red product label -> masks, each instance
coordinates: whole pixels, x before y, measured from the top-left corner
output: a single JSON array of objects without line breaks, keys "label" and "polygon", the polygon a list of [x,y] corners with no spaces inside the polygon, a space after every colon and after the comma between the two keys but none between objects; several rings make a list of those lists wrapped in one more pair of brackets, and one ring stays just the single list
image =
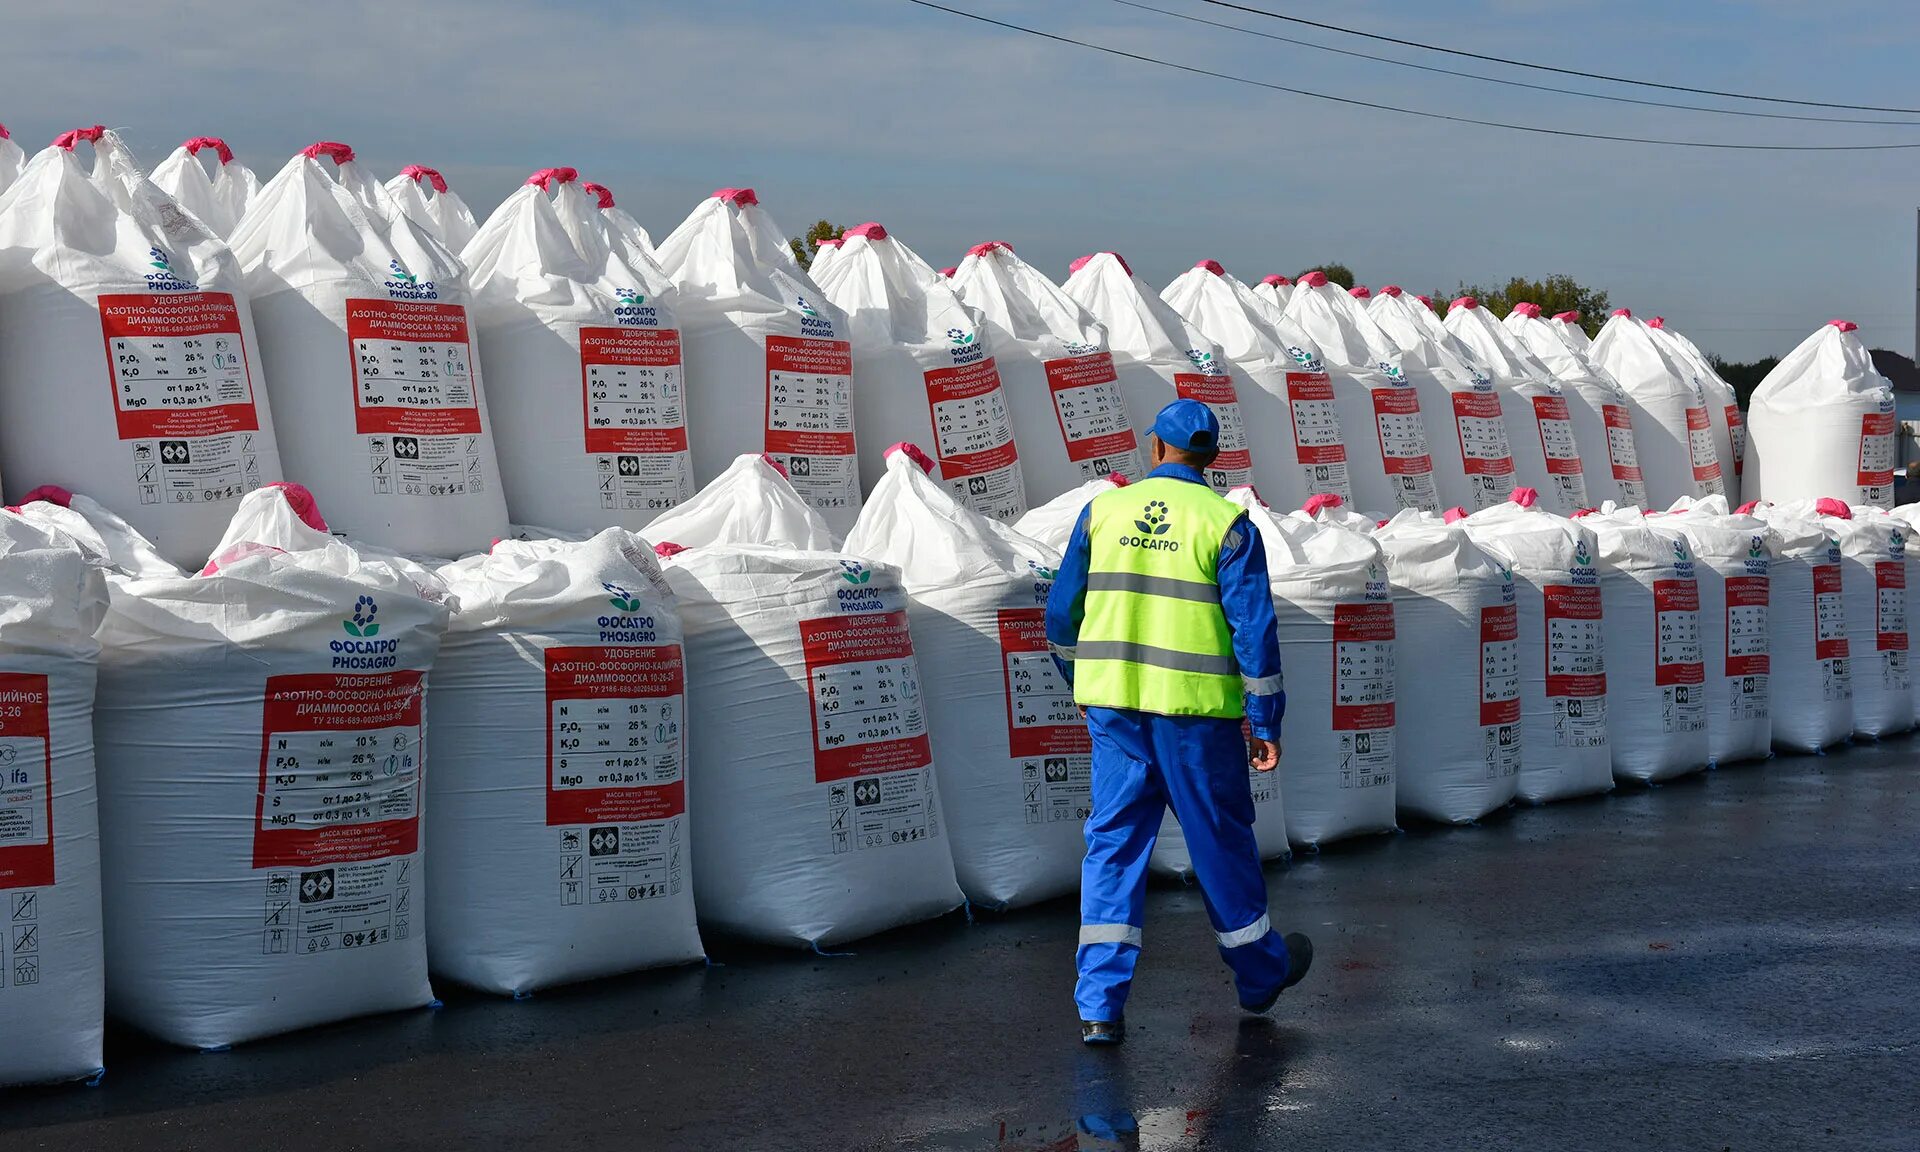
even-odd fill
[{"label": "red product label", "polygon": [[1737,404],[1725,405],[1725,416],[1729,431],[1732,450],[1734,458],[1733,463],[1735,477],[1743,476],[1745,437],[1744,420]]},{"label": "red product label", "polygon": [[1846,659],[1850,655],[1842,595],[1842,574],[1838,564],[1824,564],[1813,566],[1814,621],[1816,632],[1816,660]]},{"label": "red product label", "polygon": [[1395,636],[1392,603],[1336,603],[1333,627],[1334,647],[1332,729],[1341,731],[1386,729],[1394,726],[1395,718],[1393,641]]},{"label": "red product label", "polygon": [[1088,754],[1091,750],[1090,734],[1073,701],[1073,691],[1055,667],[1045,635],[1044,608],[999,610],[998,629],[1001,646],[1007,705],[1009,755],[1013,757]]},{"label": "red product label", "polygon": [[1482,607],[1480,627],[1481,661],[1480,725],[1486,726],[1518,723],[1522,715],[1518,689],[1519,677],[1517,644],[1519,635],[1517,606],[1512,604]]},{"label": "red product label", "polygon": [[1643,474],[1631,449],[1632,443],[1632,425],[1630,411],[1623,405],[1602,405],[1603,422],[1609,434],[1609,453],[1613,476],[1616,481],[1643,482]]},{"label": "red product label", "polygon": [[1462,391],[1452,393],[1457,435],[1461,447],[1464,469],[1467,475],[1512,475],[1516,467],[1505,440],[1500,399],[1495,393]]},{"label": "red product label", "polygon": [[851,397],[851,344],[845,341],[777,336],[766,337],[768,388],[764,445],[767,452],[808,456],[851,456],[856,452]]},{"label": "red product label", "polygon": [[1701,483],[1722,479],[1722,473],[1713,436],[1709,411],[1704,407],[1686,409],[1686,422],[1689,433],[1689,443],[1694,481]]},{"label": "red product label", "polygon": [[[1211,468],[1217,470],[1243,470],[1251,468],[1251,451],[1246,445],[1244,426],[1240,414],[1237,392],[1229,376],[1194,373],[1175,373],[1174,380],[1176,393],[1180,398],[1195,400],[1214,409],[1222,427],[1220,450]],[[1228,431],[1229,424],[1239,431],[1237,435]],[[1241,445],[1236,449],[1228,446],[1236,443]]]},{"label": "red product label", "polygon": [[1420,408],[1417,394],[1412,388],[1377,388],[1371,390],[1377,436],[1379,440],[1385,475],[1417,475],[1431,473],[1433,469],[1432,455],[1408,456],[1394,455],[1388,443],[1386,429],[1397,420],[1410,418],[1416,425],[1420,419]]},{"label": "red product label", "polygon": [[254,868],[352,863],[417,851],[423,674],[411,669],[378,674],[295,674],[268,677],[264,695],[262,748],[253,853]]},{"label": "red product label", "polygon": [[1068,459],[1076,462],[1130,453],[1137,447],[1137,440],[1118,388],[1118,379],[1110,353],[1096,353],[1046,361],[1043,365]]},{"label": "red product label", "polygon": [[548,825],[643,822],[668,818],[686,811],[681,729],[685,669],[679,645],[553,647],[545,651],[545,679],[548,716],[546,817]]},{"label": "red product label", "polygon": [[[48,886],[55,883],[48,678],[41,674],[0,673],[0,747],[6,758],[0,764],[0,889]],[[20,919],[18,905],[0,907]]]},{"label": "red product label", "polygon": [[447,435],[482,432],[466,310],[463,306],[435,302],[351,299],[346,302],[348,335],[353,357],[356,431],[361,434]]},{"label": "red product label", "polygon": [[1606,693],[1606,678],[1601,654],[1602,600],[1598,586],[1549,585],[1542,588],[1546,638],[1546,694],[1550,697],[1596,698]]},{"label": "red product label", "polygon": [[1896,431],[1896,416],[1892,413],[1871,413],[1862,416],[1860,457],[1856,483],[1864,487],[1886,486],[1892,484],[1895,461],[1891,438]]},{"label": "red product label", "polygon": [[931,762],[930,746],[905,612],[895,612],[862,616],[833,616],[799,622],[812,706],[816,783],[923,767]]},{"label": "red product label", "polygon": [[661,454],[688,450],[681,376],[681,342],[678,330],[632,327],[582,327],[579,332],[586,453]]},{"label": "red product label", "polygon": [[98,300],[119,438],[198,437],[259,429],[237,305],[229,293],[194,292],[175,294],[106,294]]},{"label": "red product label", "polygon": [[1334,402],[1334,394],[1330,376],[1324,373],[1304,373],[1288,372],[1286,378],[1298,461],[1302,464],[1340,464],[1346,462],[1347,456]]},{"label": "red product label", "polygon": [[1653,585],[1655,628],[1655,686],[1696,685],[1705,683],[1704,665],[1699,637],[1698,612],[1699,605],[1697,581],[1692,580],[1654,580]]},{"label": "red product label", "polygon": [[1908,623],[1906,617],[1906,575],[1904,561],[1884,561],[1875,563],[1876,593],[1876,648],[1880,651],[1906,651],[1909,646]]},{"label": "red product label", "polygon": [[1730,576],[1725,579],[1726,614],[1725,651],[1725,676],[1766,676],[1770,671],[1770,649],[1767,626],[1770,591],[1768,578],[1761,576]]},{"label": "red product label", "polygon": [[1568,408],[1563,396],[1534,396],[1532,402],[1547,472],[1552,475],[1581,475],[1582,465],[1574,440]]},{"label": "red product label", "polygon": [[1000,470],[1017,463],[1017,453],[995,359],[988,358],[973,364],[926,371],[924,380],[942,477],[949,480]]}]

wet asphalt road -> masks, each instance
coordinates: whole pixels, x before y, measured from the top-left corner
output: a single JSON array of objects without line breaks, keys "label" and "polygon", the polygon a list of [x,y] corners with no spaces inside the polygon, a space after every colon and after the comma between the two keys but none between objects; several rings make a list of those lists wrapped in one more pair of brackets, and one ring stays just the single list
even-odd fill
[{"label": "wet asphalt road", "polygon": [[1241,1017],[1194,892],[1155,891],[1125,1049],[1082,1050],[1069,994],[1077,914],[1069,901],[968,925],[961,916],[878,938],[837,959],[711,945],[722,965],[592,984],[512,1004],[449,992],[445,1008],[359,1022],[208,1055],[171,1052],[130,1036],[110,1037],[106,1083],[0,1096],[0,1149],[90,1150],[733,1149],[1413,1148],[1920,1149],[1920,741],[1903,740],[1818,758],[1781,759],[1591,801],[1507,812],[1474,829],[1425,829],[1338,847],[1269,872],[1276,923],[1314,936],[1317,967],[1265,1020]]}]

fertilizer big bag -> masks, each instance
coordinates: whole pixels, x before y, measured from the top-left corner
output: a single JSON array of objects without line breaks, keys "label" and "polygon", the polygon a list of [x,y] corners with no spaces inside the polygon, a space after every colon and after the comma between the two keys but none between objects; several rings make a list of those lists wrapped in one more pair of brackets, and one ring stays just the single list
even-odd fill
[{"label": "fertilizer big bag", "polygon": [[[1490,369],[1496,383],[1499,415],[1506,429],[1511,477],[1517,477],[1518,485],[1539,490],[1547,511],[1567,515],[1589,505],[1583,464],[1566,393],[1547,369],[1524,350],[1477,299],[1465,295],[1452,302],[1444,325]],[[1464,445],[1467,425],[1461,424]]]},{"label": "fertilizer big bag", "polygon": [[691,881],[686,761],[688,734],[686,675],[678,614],[650,548],[621,529],[608,529],[584,542],[506,540],[438,571],[459,604],[433,672],[434,771],[427,779],[427,938],[432,972],[486,991],[517,995],[552,985],[702,959]]},{"label": "fertilizer big bag", "polygon": [[908,598],[898,569],[832,549],[831,531],[765,457],[745,456],[693,499],[648,528],[683,616],[691,724],[699,729],[690,749],[689,798],[696,906],[704,927],[777,944],[822,947],[940,915],[963,903],[937,783],[923,677],[908,624]]},{"label": "fertilizer big bag", "polygon": [[1579,521],[1596,535],[1606,637],[1608,740],[1616,779],[1653,783],[1707,768],[1710,758],[1707,714],[1706,655],[1700,622],[1700,600],[1695,558],[1684,534],[1637,509],[1606,508]]},{"label": "fertilizer big bag", "polygon": [[1514,575],[1519,621],[1519,668],[1523,753],[1516,797],[1530,803],[1543,803],[1610,791],[1615,786],[1608,737],[1608,658],[1596,536],[1590,528],[1537,507],[1537,493],[1522,488],[1510,502],[1472,514],[1461,522],[1474,541],[1504,562]]},{"label": "fertilizer big bag", "polygon": [[1701,644],[1704,660],[1710,762],[1715,766],[1769,756],[1772,741],[1771,608],[1773,557],[1778,538],[1766,523],[1750,515],[1729,512],[1722,497],[1709,497],[1701,501],[1679,501],[1658,523],[1685,536],[1693,555],[1699,588]]},{"label": "fertilizer big bag", "polygon": [[[861,485],[870,492],[886,475],[886,445],[905,442],[928,445],[938,462],[939,480],[956,500],[979,514],[1010,523],[1028,510],[1027,494],[1008,395],[1002,383],[991,338],[962,303],[947,280],[926,275],[915,257],[877,222],[851,228],[838,248],[822,248],[811,269],[827,299],[846,314],[855,372],[861,384],[855,393],[855,418],[863,432],[859,446]],[[831,264],[822,258],[830,250],[838,254]]]},{"label": "fertilizer big bag", "polygon": [[650,260],[656,260],[654,246],[651,236],[638,220],[623,208],[618,207],[613,192],[605,186],[591,181],[581,183],[582,191],[592,197],[602,223],[608,228],[615,239],[628,246],[630,253],[636,251]]},{"label": "fertilizer big bag", "polygon": [[95,720],[110,1013],[166,1041],[205,1050],[357,1016],[429,1004],[420,828],[427,680],[449,618],[443,589],[418,565],[365,553],[330,536],[305,491],[271,486],[246,497],[219,553],[198,576],[109,576],[111,605],[98,634],[103,650]]},{"label": "fertilizer big bag", "polygon": [[1728,494],[1707,397],[1693,373],[1673,358],[1656,334],[1626,309],[1618,309],[1607,321],[1588,353],[1589,359],[1621,385],[1632,407],[1633,432],[1646,485],[1648,507],[1665,508],[1678,499]]},{"label": "fertilizer big bag", "polygon": [[411,217],[455,255],[461,254],[479,229],[473,213],[437,170],[412,163],[383,185],[395,208]]},{"label": "fertilizer big bag", "polygon": [[1521,717],[1518,607],[1513,575],[1504,562],[1474,542],[1466,530],[1429,514],[1405,510],[1372,534],[1384,554],[1393,601],[1396,642],[1396,729],[1412,738],[1401,743],[1395,787],[1397,812],[1443,823],[1466,824],[1510,804],[1515,798],[1524,751]]},{"label": "fertilizer big bag", "polygon": [[1854,684],[1841,551],[1831,523],[1814,510],[1813,502],[1803,501],[1777,507],[1758,501],[1742,507],[1769,525],[1778,541],[1771,573],[1770,652],[1774,748],[1811,754],[1846,741],[1854,730]]},{"label": "fertilizer big bag", "polygon": [[1030,904],[1076,891],[1085,848],[1083,828],[1091,807],[1091,744],[1086,724],[1074,703],[1072,688],[1056,668],[1046,637],[1045,607],[1060,553],[966,508],[925,472],[931,461],[915,447],[900,445],[887,456],[887,472],[874,488],[846,545],[848,553],[898,569],[905,592],[932,744],[939,752],[938,788],[960,888],[972,903],[996,909]]},{"label": "fertilizer big bag", "polygon": [[1524,302],[1516,304],[1502,324],[1522,348],[1543,366],[1562,388],[1584,474],[1587,499],[1596,505],[1612,502],[1624,507],[1647,507],[1646,491],[1633,429],[1630,403],[1624,391],[1562,337],[1568,323],[1555,319],[1542,319],[1539,305]]},{"label": "fertilizer big bag", "polygon": [[23,170],[26,160],[24,152],[18,144],[14,142],[4,124],[0,124],[0,195],[4,195]]},{"label": "fertilizer big bag", "polygon": [[588,534],[609,526],[638,531],[659,514],[690,498],[694,490],[679,329],[674,310],[675,291],[658,268],[613,246],[571,167],[538,171],[490,216],[465,251],[484,376],[488,380],[498,456],[508,509],[513,522]]},{"label": "fertilizer big bag", "polygon": [[[249,208],[252,197],[259,192],[260,183],[255,173],[237,160],[231,148],[220,138],[203,136],[188,140],[153,169],[149,179],[179,205],[192,213],[216,235],[223,238],[230,236]],[[210,175],[200,154],[210,150],[216,158],[214,170]]]},{"label": "fertilizer big bag", "polygon": [[1746,429],[1735,390],[1719,374],[1704,354],[1688,339],[1668,326],[1663,318],[1657,316],[1648,322],[1648,330],[1673,360],[1692,372],[1706,399],[1730,506],[1737,506],[1743,498],[1743,487]]},{"label": "fertilizer big bag", "polygon": [[508,520],[471,321],[463,267],[453,253],[392,204],[345,144],[321,142],[296,154],[262,190],[232,240],[254,307],[267,383],[283,422],[300,431],[283,452],[287,471],[315,493],[335,529],[354,539],[411,555],[451,557],[484,548],[507,532]]},{"label": "fertilizer big bag", "polygon": [[99,646],[93,637],[107,606],[105,579],[72,541],[10,512],[0,512],[0,588],[5,588],[6,608],[0,615],[0,997],[0,1085],[86,1078],[102,1068],[105,969],[102,936],[100,838],[97,823],[93,717]]},{"label": "fertilizer big bag", "polygon": [[1872,506],[1849,509],[1837,501],[1820,501],[1815,505],[1840,545],[1853,687],[1854,735],[1874,739],[1909,731],[1914,725],[1908,608],[1911,560],[1908,550],[1912,538],[1910,525]]},{"label": "fertilizer big bag", "polygon": [[1814,332],[1775,366],[1751,394],[1746,484],[1749,497],[1777,503],[1836,498],[1849,505],[1893,506],[1898,424],[1892,387],[1877,371],[1852,322],[1836,320]]},{"label": "fertilizer big bag", "polygon": [[657,247],[658,262],[677,287],[686,372],[689,430],[696,481],[704,484],[728,469],[739,455],[767,453],[787,471],[795,491],[841,536],[853,526],[861,504],[856,445],[855,377],[845,317],[795,263],[787,239],[750,190],[727,188],[704,201]]},{"label": "fertilizer big bag", "polygon": [[[115,133],[90,129],[66,134],[36,157],[0,208],[0,478],[16,497],[41,484],[87,490],[125,517],[172,562],[196,565],[205,559],[245,493],[282,475],[262,368],[265,362],[239,265],[220,239],[142,176]],[[98,162],[91,172],[76,150],[90,140]]]},{"label": "fertilizer big bag", "polygon": [[1030,504],[1044,502],[1081,483],[1113,473],[1141,475],[1146,459],[1144,437],[1136,427],[1100,325],[1087,311],[1000,241],[975,245],[949,280],[963,302],[978,313],[990,335],[1011,414]]}]

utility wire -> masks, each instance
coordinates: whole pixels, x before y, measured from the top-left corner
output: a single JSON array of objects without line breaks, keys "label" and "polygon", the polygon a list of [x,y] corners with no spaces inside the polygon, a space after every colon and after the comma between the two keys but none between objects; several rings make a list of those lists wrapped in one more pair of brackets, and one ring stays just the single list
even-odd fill
[{"label": "utility wire", "polygon": [[1420,49],[1510,66],[1615,83],[1742,100],[1833,109],[1920,115],[1920,108],[1888,107],[1792,99],[1700,88],[1627,78],[1504,58],[1389,36],[1283,14],[1265,9],[1222,0],[1201,0],[1211,5],[1339,33]]},{"label": "utility wire", "polygon": [[1531,134],[1623,143],[1722,150],[1788,152],[1837,152],[1905,150],[1920,149],[1920,142],[1840,145],[1751,144],[1630,137],[1482,120],[1299,89],[1189,65],[1181,64],[1015,24],[925,0],[907,0],[913,4],[993,26],[1160,67],[1329,102],[1403,114],[1428,119],[1503,129]]},{"label": "utility wire", "polygon": [[1212,27],[1344,56],[1378,62],[1421,71],[1517,88],[1634,105],[1743,117],[1812,122],[1920,127],[1920,121],[1891,120],[1871,118],[1839,117],[1722,108],[1693,104],[1643,99],[1557,87],[1434,66],[1317,43],[1162,8],[1132,0],[1110,0],[1123,6]]}]

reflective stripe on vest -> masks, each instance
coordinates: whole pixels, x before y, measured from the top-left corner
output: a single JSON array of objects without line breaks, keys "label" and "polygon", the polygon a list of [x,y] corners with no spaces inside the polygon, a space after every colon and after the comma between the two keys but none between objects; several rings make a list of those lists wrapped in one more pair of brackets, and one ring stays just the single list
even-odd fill
[{"label": "reflective stripe on vest", "polygon": [[1243,715],[1244,686],[1220,600],[1217,566],[1222,545],[1244,515],[1241,509],[1204,486],[1166,477],[1154,477],[1096,497],[1089,508],[1089,568],[1085,610],[1075,652],[1075,695],[1077,703],[1162,714],[1237,718]]}]

